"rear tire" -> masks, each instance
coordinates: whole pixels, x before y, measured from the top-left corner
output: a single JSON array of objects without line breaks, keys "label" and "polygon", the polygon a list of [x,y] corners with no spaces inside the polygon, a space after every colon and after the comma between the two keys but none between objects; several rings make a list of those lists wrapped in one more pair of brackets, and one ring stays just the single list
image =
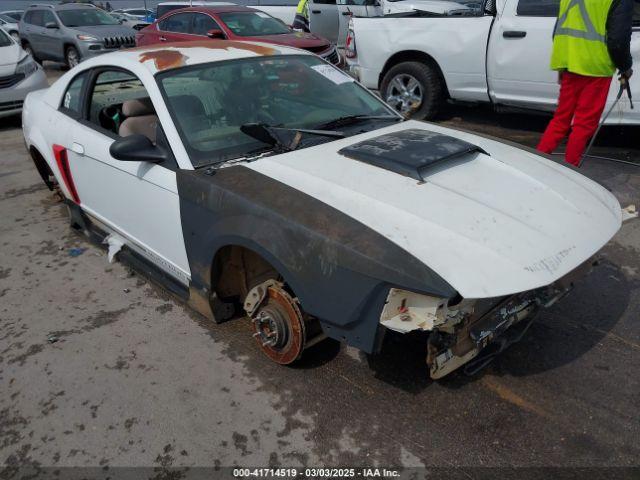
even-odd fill
[{"label": "rear tire", "polygon": [[68,46],[65,51],[65,61],[67,66],[71,69],[79,64],[81,60],[80,55],[77,49],[73,46]]},{"label": "rear tire", "polygon": [[382,98],[401,114],[409,118],[430,120],[436,117],[445,99],[445,88],[436,66],[426,63],[414,61],[400,63],[391,68],[385,75],[382,81],[380,91]]}]

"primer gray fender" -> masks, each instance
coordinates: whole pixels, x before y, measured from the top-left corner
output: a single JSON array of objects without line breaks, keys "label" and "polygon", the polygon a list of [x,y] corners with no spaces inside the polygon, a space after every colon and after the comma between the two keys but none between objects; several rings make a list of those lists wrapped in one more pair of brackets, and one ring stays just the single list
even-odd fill
[{"label": "primer gray fender", "polygon": [[457,294],[452,287],[420,261],[375,231],[337,210],[293,188],[243,166],[234,166],[217,170],[212,176],[201,170],[192,171],[180,170],[177,175],[183,232],[192,275],[192,294],[200,295],[207,303],[212,289],[212,268],[215,255],[223,246],[238,245],[256,252],[278,270],[300,301],[304,310],[319,319],[325,334],[368,352],[375,350],[380,314],[391,286],[447,298]]}]

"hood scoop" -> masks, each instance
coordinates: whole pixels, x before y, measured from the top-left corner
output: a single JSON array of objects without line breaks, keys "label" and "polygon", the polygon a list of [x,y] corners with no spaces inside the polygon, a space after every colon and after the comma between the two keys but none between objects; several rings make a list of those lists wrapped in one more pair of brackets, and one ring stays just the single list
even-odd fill
[{"label": "hood scoop", "polygon": [[409,129],[377,137],[341,149],[338,153],[346,157],[376,166],[421,181],[425,181],[425,177],[429,169],[433,167],[439,167],[447,163],[473,153],[487,153],[478,146],[450,136],[418,129]]}]

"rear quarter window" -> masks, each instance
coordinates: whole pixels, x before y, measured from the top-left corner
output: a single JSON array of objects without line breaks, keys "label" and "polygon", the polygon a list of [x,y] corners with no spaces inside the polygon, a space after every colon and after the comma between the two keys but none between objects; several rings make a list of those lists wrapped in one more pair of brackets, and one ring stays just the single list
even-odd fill
[{"label": "rear quarter window", "polygon": [[88,77],[88,72],[83,72],[75,77],[70,83],[62,99],[60,107],[62,110],[74,117],[80,117],[82,113],[82,96],[85,84]]}]

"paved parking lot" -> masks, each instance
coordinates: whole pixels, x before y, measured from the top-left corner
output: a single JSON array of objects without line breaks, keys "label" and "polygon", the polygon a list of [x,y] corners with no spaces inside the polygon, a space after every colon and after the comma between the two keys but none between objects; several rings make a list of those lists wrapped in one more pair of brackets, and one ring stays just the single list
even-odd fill
[{"label": "paved parking lot", "polygon": [[[370,357],[328,340],[311,349],[294,369],[268,363],[254,345],[248,322],[240,320],[215,327],[119,264],[108,264],[105,252],[69,230],[64,206],[43,186],[24,148],[18,117],[0,123],[0,445],[0,461],[7,465],[80,466],[335,466],[535,467],[546,466],[599,467],[638,466],[640,457],[640,221],[630,222],[605,249],[601,266],[558,305],[543,313],[522,342],[513,346],[483,372],[471,378],[457,373],[436,384],[427,378],[425,337],[388,335],[382,355]],[[443,122],[533,145],[547,120],[543,117],[493,113],[487,108],[452,108],[444,115]],[[623,204],[640,204],[640,168],[588,160],[583,172],[610,188]],[[596,153],[638,160],[637,130],[608,130]],[[465,470],[462,478],[474,478],[474,470]]]}]

